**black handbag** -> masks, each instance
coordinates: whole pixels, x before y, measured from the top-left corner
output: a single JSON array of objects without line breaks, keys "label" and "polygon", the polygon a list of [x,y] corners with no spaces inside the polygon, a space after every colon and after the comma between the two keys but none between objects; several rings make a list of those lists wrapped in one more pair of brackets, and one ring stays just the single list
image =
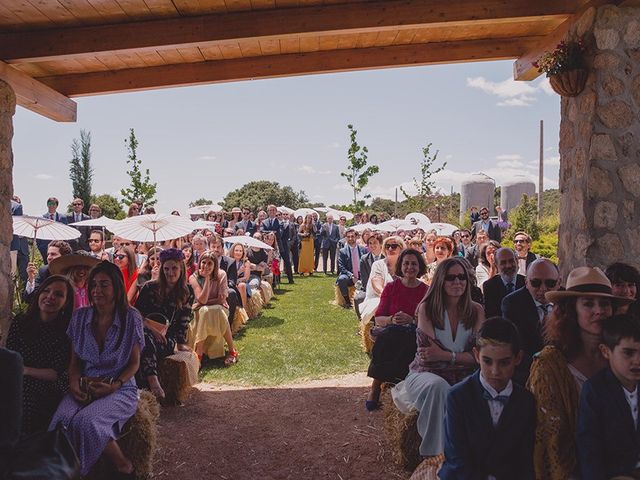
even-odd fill
[{"label": "black handbag", "polygon": [[80,463],[75,451],[68,439],[62,426],[58,426],[55,430],[35,433],[20,440],[13,450],[7,480],[80,480]]}]

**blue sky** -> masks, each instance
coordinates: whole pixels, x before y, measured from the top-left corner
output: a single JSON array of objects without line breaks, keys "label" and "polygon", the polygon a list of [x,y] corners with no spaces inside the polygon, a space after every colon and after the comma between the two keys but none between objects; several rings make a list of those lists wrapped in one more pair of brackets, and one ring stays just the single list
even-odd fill
[{"label": "blue sky", "polygon": [[47,196],[56,196],[65,204],[72,198],[68,169],[72,143],[82,128],[91,131],[94,172],[93,193],[115,193],[127,184],[125,139],[133,126],[140,144],[137,154],[158,184],[158,211],[184,210],[190,201],[203,196],[217,202],[228,192],[252,180],[270,179],[306,192],[312,202],[347,203],[353,194],[339,172],[346,170],[349,139],[347,124],[352,123],[358,131],[358,142],[369,147],[369,163],[380,166],[380,173],[371,179],[367,192],[375,196],[392,198],[396,185],[407,184],[417,175],[422,147],[431,142],[448,168],[436,178],[442,191],[459,190],[460,181],[469,173],[481,171],[496,179],[497,184],[522,173],[537,181],[538,138],[539,120],[545,121],[545,188],[557,188],[559,164],[558,149],[560,101],[542,77],[532,82],[513,82],[511,61],[376,70],[286,78],[78,98],[78,121],[73,124],[57,123],[18,107],[14,120],[14,189],[22,200],[27,214],[43,213]]}]

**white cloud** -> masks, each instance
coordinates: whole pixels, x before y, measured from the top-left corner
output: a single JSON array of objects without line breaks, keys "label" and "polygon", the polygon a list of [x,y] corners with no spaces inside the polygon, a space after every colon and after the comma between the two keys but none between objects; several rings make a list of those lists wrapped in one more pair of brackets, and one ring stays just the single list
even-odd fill
[{"label": "white cloud", "polygon": [[478,89],[487,94],[496,96],[501,99],[496,106],[513,107],[525,107],[530,106],[537,101],[536,94],[541,91],[548,93],[550,89],[547,79],[543,79],[534,85],[530,82],[518,81],[508,78],[500,82],[494,82],[482,77],[475,77],[471,78],[467,78],[467,86]]},{"label": "white cloud", "polygon": [[497,167],[502,168],[520,168],[524,166],[524,162],[517,160],[503,160],[496,163]]},{"label": "white cloud", "polygon": [[517,107],[522,106],[524,107],[531,106],[537,99],[534,97],[526,95],[522,95],[515,98],[510,98],[503,101],[497,103],[496,106]]},{"label": "white cloud", "polygon": [[501,154],[496,157],[497,160],[521,160],[522,158],[523,157],[519,154]]},{"label": "white cloud", "polygon": [[341,147],[341,144],[338,142],[333,142],[327,145],[326,144],[326,148],[331,149],[337,149]]},{"label": "white cloud", "polygon": [[300,167],[299,166],[298,170],[305,173],[309,174],[322,175],[329,175],[333,173],[331,170],[318,170],[315,168],[311,166],[308,165],[304,165]]},{"label": "white cloud", "polygon": [[217,157],[213,155],[204,155],[196,158],[199,161],[213,161],[217,159]]},{"label": "white cloud", "polygon": [[53,178],[53,176],[49,174],[42,173],[34,175],[36,176],[34,177],[39,180],[48,180]]},{"label": "white cloud", "polygon": [[544,159],[544,164],[547,165],[555,165],[559,166],[560,164],[560,157],[558,156],[554,156],[552,157],[548,157]]},{"label": "white cloud", "polygon": [[555,93],[550,85],[548,77],[545,76],[538,82],[537,87],[543,91],[548,95],[556,95],[556,91]]},{"label": "white cloud", "polygon": [[445,156],[445,160],[449,160],[453,158],[453,155],[451,154],[449,154]]}]

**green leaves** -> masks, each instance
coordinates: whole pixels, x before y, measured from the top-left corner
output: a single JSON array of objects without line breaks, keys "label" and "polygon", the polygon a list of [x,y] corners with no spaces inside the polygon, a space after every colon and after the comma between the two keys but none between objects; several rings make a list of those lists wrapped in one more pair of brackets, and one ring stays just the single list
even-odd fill
[{"label": "green leaves", "polygon": [[447,163],[445,161],[441,166],[434,168],[439,153],[439,149],[431,156],[430,150],[433,143],[429,143],[427,146],[422,148],[423,157],[419,164],[420,178],[413,177],[414,187],[416,191],[416,195],[410,195],[401,185],[400,189],[405,198],[413,211],[423,212],[426,211],[430,203],[430,197],[433,195],[436,185],[435,181],[430,178],[441,171],[446,167]]},{"label": "green leaves", "polygon": [[295,192],[292,187],[288,186],[281,187],[278,182],[264,181],[251,181],[238,189],[228,193],[224,198],[222,203],[227,211],[234,207],[246,207],[255,212],[261,209],[266,209],[269,204],[273,204],[277,206],[283,205],[295,209],[307,205],[308,199],[304,191]]},{"label": "green leaves", "polygon": [[93,170],[91,166],[91,133],[82,129],[80,132],[80,139],[74,139],[71,146],[72,154],[72,158],[70,161],[70,178],[72,182],[73,194],[73,198],[80,198],[84,201],[85,209],[88,209],[91,202]]},{"label": "green leaves", "polygon": [[[346,172],[341,172],[341,176],[346,178],[354,193],[353,201],[353,205],[358,205],[358,195],[368,183],[370,178],[379,172],[379,167],[375,165],[367,166],[368,150],[366,146],[360,147],[357,141],[357,130],[354,129],[352,124],[348,124],[348,128],[350,132],[350,147],[348,151],[348,167]],[[365,198],[369,198],[371,195],[365,195]]]},{"label": "green leaves", "polygon": [[144,172],[144,178],[141,169],[142,161],[137,158],[137,152],[138,142],[133,128],[131,128],[129,138],[125,140],[125,144],[128,151],[128,158],[126,162],[131,168],[126,172],[131,180],[131,186],[125,189],[121,189],[120,193],[123,197],[123,203],[130,204],[137,199],[141,199],[145,206],[153,206],[156,202],[157,183],[152,183],[150,179],[150,172],[148,168]]}]

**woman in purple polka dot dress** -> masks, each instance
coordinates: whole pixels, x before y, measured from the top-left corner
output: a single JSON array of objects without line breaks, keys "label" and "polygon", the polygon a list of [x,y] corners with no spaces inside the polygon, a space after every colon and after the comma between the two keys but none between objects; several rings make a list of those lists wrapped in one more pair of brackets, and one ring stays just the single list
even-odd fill
[{"label": "woman in purple polka dot dress", "polygon": [[[106,456],[120,478],[134,478],[133,465],[120,449],[116,440],[126,421],[136,413],[138,394],[134,376],[139,366],[140,353],[144,343],[142,319],[138,311],[128,305],[122,274],[117,266],[104,260],[90,271],[88,282],[90,307],[75,310],[67,332],[72,344],[72,355],[69,371],[69,392],[62,400],[50,424],[50,430],[60,423],[68,428],[68,436],[80,459],[82,476],[86,475],[102,454]],[[92,383],[88,390],[94,401],[83,407],[84,393],[80,387],[80,377],[101,377],[104,381]]]}]

